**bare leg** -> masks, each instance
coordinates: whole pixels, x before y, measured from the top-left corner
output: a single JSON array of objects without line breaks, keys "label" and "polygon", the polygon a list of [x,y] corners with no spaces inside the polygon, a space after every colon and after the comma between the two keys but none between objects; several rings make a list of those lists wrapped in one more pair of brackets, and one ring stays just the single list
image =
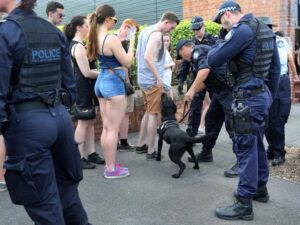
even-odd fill
[{"label": "bare leg", "polygon": [[78,147],[81,155],[81,159],[84,155],[84,144],[86,140],[87,132],[87,130],[89,126],[90,121],[88,120],[78,120],[78,123],[75,132],[75,140],[78,144]]},{"label": "bare leg", "polygon": [[86,130],[85,144],[86,150],[88,154],[89,155],[95,152],[96,152],[95,147],[95,137],[94,126],[95,120],[91,120],[90,119],[89,124]]},{"label": "bare leg", "polygon": [[126,113],[122,121],[120,128],[120,133],[119,138],[122,139],[126,139],[128,138],[128,134],[129,120],[129,113]]},{"label": "bare leg", "polygon": [[141,146],[145,143],[145,139],[147,134],[148,120],[148,114],[146,111],[142,119],[140,129],[138,144],[137,146],[141,147],[139,146]]},{"label": "bare leg", "polygon": [[148,154],[152,154],[155,150],[154,145],[155,145],[155,141],[157,129],[157,123],[158,125],[157,118],[158,114],[149,114],[148,117],[147,135],[148,137]]},{"label": "bare leg", "polygon": [[122,95],[123,96],[116,96],[112,97],[108,100],[100,99],[100,107],[103,124],[103,129],[101,137],[101,141],[103,153],[105,158],[107,168],[111,171],[114,170],[116,158],[116,151],[118,139],[118,135],[121,123],[125,113],[126,105],[126,96]]},{"label": "bare leg", "polygon": [[3,165],[5,160],[6,150],[3,136],[1,134],[0,137],[0,181],[4,181],[4,179],[5,169],[3,169]]},{"label": "bare leg", "polygon": [[210,103],[209,93],[207,92],[204,99],[203,104],[201,119],[200,128],[203,128],[204,130],[205,126],[205,117],[209,107]]}]

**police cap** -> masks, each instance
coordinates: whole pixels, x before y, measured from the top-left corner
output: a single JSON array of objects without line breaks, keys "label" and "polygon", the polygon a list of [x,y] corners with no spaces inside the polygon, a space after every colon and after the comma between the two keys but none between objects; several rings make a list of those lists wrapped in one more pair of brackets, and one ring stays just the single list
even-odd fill
[{"label": "police cap", "polygon": [[202,18],[203,17],[198,16],[194,16],[191,20],[191,27],[189,27],[193,30],[198,30],[203,26],[204,22]]},{"label": "police cap", "polygon": [[220,6],[216,16],[215,15],[214,22],[215,22],[220,24],[221,22],[221,18],[223,14],[227,11],[241,11],[241,8],[237,2],[230,0],[228,1],[226,1]]},{"label": "police cap", "polygon": [[185,40],[183,39],[179,41],[176,46],[176,51],[177,55],[176,59],[178,60],[182,59],[182,58],[179,53],[179,52],[183,46],[184,46],[188,43],[192,43],[193,42],[189,40]]}]

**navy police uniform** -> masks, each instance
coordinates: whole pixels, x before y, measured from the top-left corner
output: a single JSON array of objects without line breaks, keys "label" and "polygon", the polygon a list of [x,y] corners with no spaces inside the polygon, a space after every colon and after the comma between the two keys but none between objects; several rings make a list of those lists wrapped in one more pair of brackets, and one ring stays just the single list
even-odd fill
[{"label": "navy police uniform", "polygon": [[21,8],[15,8],[8,16],[6,20],[0,23],[0,72],[1,76],[0,85],[0,118],[6,110],[8,116],[8,125],[3,133],[6,142],[7,158],[4,164],[6,171],[5,177],[9,193],[13,203],[23,205],[28,214],[36,225],[61,225],[70,224],[85,225],[89,224],[77,190],[79,182],[82,178],[82,167],[80,155],[74,138],[72,121],[66,109],[61,103],[60,90],[65,88],[65,94],[70,102],[74,102],[75,96],[75,84],[69,51],[65,37],[55,26],[37,16],[33,11],[26,13]]},{"label": "navy police uniform", "polygon": [[274,98],[274,100],[271,106],[269,117],[269,123],[266,130],[266,138],[268,142],[269,146],[268,145],[267,155],[269,159],[273,159],[272,165],[279,165],[285,161],[285,125],[287,122],[290,113],[291,105],[291,87],[289,74],[288,67],[288,56],[290,48],[284,37],[276,36],[276,41],[280,58],[281,68],[279,86],[278,90]]},{"label": "navy police uniform", "polygon": [[[249,220],[253,219],[252,203],[252,199],[259,199],[258,193],[261,189],[266,200],[268,196],[266,188],[269,175],[268,163],[264,147],[263,140],[265,125],[272,99],[277,90],[280,67],[279,57],[273,32],[265,25],[257,21],[252,14],[246,14],[240,20],[230,31],[225,37],[225,41],[220,44],[208,54],[208,65],[213,68],[228,62],[229,69],[234,79],[233,94],[234,98],[232,106],[232,123],[234,134],[234,151],[237,157],[238,161],[239,182],[236,194],[238,202],[229,207],[216,209],[216,213],[220,218],[233,219],[242,219]],[[235,1],[227,1],[219,8],[217,21],[218,21],[225,11],[241,10],[239,6]]]},{"label": "navy police uniform", "polygon": [[[190,136],[194,136],[197,135],[201,119],[201,114],[203,103],[204,97],[205,99],[206,89],[203,90],[198,92],[197,92],[193,98],[190,107],[190,111],[188,121],[188,125],[187,132]],[[187,79],[187,75],[189,74],[191,66],[191,63],[187,61],[183,61],[180,66],[180,68],[177,76],[178,80],[178,84],[179,92],[181,92],[184,81]],[[216,44],[217,39],[211,35],[206,33],[205,34],[202,40],[200,41],[194,37],[190,40],[196,45],[198,45],[202,44],[210,46]],[[197,74],[197,71],[195,71],[192,66],[193,79],[190,82],[188,86],[190,87],[194,80]]]},{"label": "navy police uniform", "polygon": [[[198,161],[209,162],[213,161],[212,151],[224,122],[225,120],[225,126],[230,138],[233,139],[233,133],[230,126],[230,118],[232,99],[232,85],[228,85],[229,81],[226,81],[226,78],[231,78],[226,75],[226,64],[220,66],[216,68],[210,68],[207,62],[207,56],[212,47],[205,45],[196,45],[192,53],[192,63],[194,71],[198,71],[202,69],[207,68],[211,69],[210,73],[205,82],[206,88],[212,95],[211,102],[205,118],[205,132],[214,134],[213,138],[207,140],[203,142],[203,149],[201,153],[196,156]],[[189,160],[191,162],[193,161],[190,157]]]}]

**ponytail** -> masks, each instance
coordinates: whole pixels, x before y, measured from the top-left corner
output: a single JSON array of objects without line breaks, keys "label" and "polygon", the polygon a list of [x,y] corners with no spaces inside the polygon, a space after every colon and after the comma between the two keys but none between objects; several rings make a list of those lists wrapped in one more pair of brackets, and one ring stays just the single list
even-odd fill
[{"label": "ponytail", "polygon": [[94,60],[97,58],[98,52],[98,45],[97,28],[97,17],[96,13],[92,13],[90,17],[90,30],[88,36],[87,53],[87,57],[88,55],[89,60]]},{"label": "ponytail", "polygon": [[70,23],[66,25],[65,24],[64,31],[64,32],[66,36],[67,37],[69,42],[73,39],[77,31],[77,27],[80,26],[84,25],[86,17],[84,16],[76,16],[74,17],[73,17]]},{"label": "ponytail", "polygon": [[98,7],[97,6],[96,12],[92,13],[90,16],[90,31],[88,36],[87,55],[89,59],[90,60],[94,60],[97,58],[98,52],[98,36],[97,38],[98,33],[97,31],[98,25],[102,25],[105,21],[106,18],[115,16],[115,12],[114,8],[109,5],[103,5]]}]

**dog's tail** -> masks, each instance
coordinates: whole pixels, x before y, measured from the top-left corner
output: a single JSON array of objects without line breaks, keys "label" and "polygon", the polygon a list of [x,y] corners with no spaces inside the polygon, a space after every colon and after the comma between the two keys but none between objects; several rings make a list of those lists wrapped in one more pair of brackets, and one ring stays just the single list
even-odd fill
[{"label": "dog's tail", "polygon": [[187,135],[185,138],[185,141],[189,143],[200,143],[213,138],[215,137],[215,133],[211,133],[198,137],[191,137]]}]

